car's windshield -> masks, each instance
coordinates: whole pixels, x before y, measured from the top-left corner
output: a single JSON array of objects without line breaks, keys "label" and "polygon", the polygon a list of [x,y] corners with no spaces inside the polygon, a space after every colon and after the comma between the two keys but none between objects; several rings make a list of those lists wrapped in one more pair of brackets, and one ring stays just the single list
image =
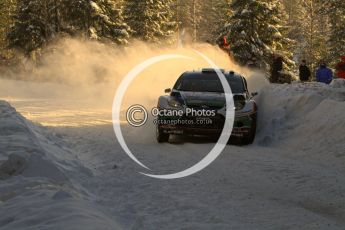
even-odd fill
[{"label": "car's windshield", "polygon": [[[221,82],[217,76],[207,77],[209,76],[197,76],[195,77],[183,77],[179,80],[175,86],[175,89],[179,91],[203,92],[212,92],[223,93],[224,91]],[[232,90],[232,93],[244,93],[245,91],[244,85],[242,79],[237,77],[231,78],[232,77],[227,77],[227,79],[229,83]]]}]

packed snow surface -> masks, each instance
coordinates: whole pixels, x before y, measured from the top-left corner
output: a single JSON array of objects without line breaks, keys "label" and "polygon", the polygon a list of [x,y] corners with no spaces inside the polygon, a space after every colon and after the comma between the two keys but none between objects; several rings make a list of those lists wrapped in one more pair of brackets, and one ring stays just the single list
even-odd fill
[{"label": "packed snow surface", "polygon": [[[68,104],[61,112],[64,103],[50,100],[21,100],[13,98],[8,101],[35,124],[27,120],[5,101],[0,101],[0,229],[244,229],[273,229],[345,229],[345,82],[337,79],[331,86],[316,83],[284,85],[268,85],[262,89],[257,99],[259,107],[259,127],[255,143],[250,146],[228,146],[220,157],[209,167],[197,175],[178,180],[154,180],[138,173],[144,170],[131,161],[120,147],[114,135],[109,112],[90,111],[82,107],[74,108]],[[139,159],[159,174],[175,172],[189,167],[202,159],[213,146],[215,141],[197,138],[172,138],[171,143],[159,145],[155,142],[153,126],[135,129],[123,125],[123,131],[129,146]],[[58,103],[60,110],[52,113]]]}]

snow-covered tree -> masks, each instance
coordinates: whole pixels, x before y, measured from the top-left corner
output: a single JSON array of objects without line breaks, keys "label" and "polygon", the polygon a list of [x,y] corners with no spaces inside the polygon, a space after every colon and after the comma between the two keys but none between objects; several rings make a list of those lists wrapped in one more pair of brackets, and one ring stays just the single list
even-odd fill
[{"label": "snow-covered tree", "polygon": [[330,17],[331,31],[328,44],[330,49],[328,60],[333,64],[334,64],[339,60],[339,56],[344,56],[345,54],[345,1],[341,0],[331,0],[333,1],[329,1],[327,6],[328,12]]},{"label": "snow-covered tree", "polygon": [[132,30],[133,30],[132,35],[134,38],[148,42],[157,43],[163,43],[171,40],[173,36],[176,31],[176,21],[172,10],[173,2],[172,0],[127,0],[125,3],[125,17],[126,21]]},{"label": "snow-covered tree", "polygon": [[200,26],[202,15],[201,9],[202,5],[200,0],[176,0],[174,5],[173,5],[175,13],[175,17],[177,21],[177,23],[179,35],[183,35],[183,38],[184,42],[195,42],[199,40],[199,36]]},{"label": "snow-covered tree", "polygon": [[23,50],[25,54],[29,55],[34,51],[38,50],[61,33],[66,33],[70,35],[84,34],[86,37],[101,40],[107,40],[119,44],[126,44],[129,36],[128,33],[129,28],[123,20],[121,2],[113,0],[96,0],[92,1],[88,0],[81,1],[59,0],[18,0],[17,9],[15,17],[15,24],[11,29],[8,38],[11,46],[15,48]]},{"label": "snow-covered tree", "polygon": [[14,48],[20,49],[27,55],[40,48],[53,36],[54,30],[50,22],[52,16],[51,11],[54,7],[54,1],[50,0],[17,0],[17,7],[14,24],[11,28],[8,37],[9,45]]},{"label": "snow-covered tree", "polygon": [[[330,62],[334,59],[333,54],[332,47],[338,48],[343,34],[340,27],[344,24],[341,20],[345,10],[343,10],[343,14],[341,14],[342,9],[344,9],[344,2],[335,0],[336,1],[308,0],[284,0],[284,4],[289,16],[289,24],[288,22],[289,30],[288,37],[296,40],[297,41],[294,47],[294,52],[296,60],[306,59],[309,66],[315,71],[320,61],[323,60]],[[336,34],[340,32],[339,36],[334,37],[340,37],[340,40],[335,39],[333,44],[333,35],[330,40],[330,34]],[[330,23],[335,26],[330,27]]]},{"label": "snow-covered tree", "polygon": [[254,57],[261,62],[260,64],[264,67],[268,67],[271,62],[272,55],[277,53],[283,56],[286,64],[290,65],[294,64],[291,62],[292,54],[289,50],[292,42],[283,34],[285,31],[283,20],[284,16],[285,16],[279,0],[275,0],[271,1],[267,0],[234,0],[231,5],[233,12],[226,28],[227,33],[231,46],[231,50],[236,61],[245,65],[250,58]]},{"label": "snow-covered tree", "polygon": [[283,0],[284,5],[287,16],[287,31],[286,36],[290,39],[296,41],[293,45],[293,49],[294,55],[295,60],[299,60],[302,58],[302,54],[304,49],[306,45],[304,38],[305,30],[304,28],[305,24],[305,18],[306,10],[303,4],[303,0]]},{"label": "snow-covered tree", "polygon": [[16,1],[14,0],[1,0],[0,3],[0,59],[2,55],[3,56],[7,56],[8,52],[8,42],[6,39],[7,33],[9,32],[9,28],[12,26],[13,22],[13,15],[15,11]]},{"label": "snow-covered tree", "polygon": [[122,5],[120,1],[110,0],[77,1],[63,0],[64,23],[65,31],[71,34],[76,34],[81,33],[90,38],[98,40],[103,40],[105,39],[120,44],[127,44],[129,36],[129,26],[124,21],[122,13]]},{"label": "snow-covered tree", "polygon": [[325,4],[325,1],[319,0],[304,0],[302,1],[305,11],[302,28],[303,32],[303,37],[302,58],[307,60],[310,63],[312,70],[315,70],[321,60],[325,60],[329,52],[329,47],[327,42],[329,35],[329,25],[327,11]]},{"label": "snow-covered tree", "polygon": [[270,1],[256,0],[254,1],[234,1],[232,7],[234,11],[230,21],[230,23],[234,23],[234,25],[230,25],[228,30],[233,52],[236,59],[238,59],[243,64],[251,57],[255,57],[259,60],[262,60],[266,66],[270,63],[272,54],[278,53],[284,56],[285,61],[289,61],[291,56],[288,50],[292,42],[286,38],[284,33],[285,31],[284,24],[282,19],[285,18],[284,12],[280,7],[280,3],[277,1]]},{"label": "snow-covered tree", "polygon": [[207,42],[216,43],[216,42],[224,28],[230,15],[231,10],[230,9],[230,0],[203,0],[203,3],[201,7],[201,14],[202,14],[200,22],[199,31],[199,41],[203,42]]},{"label": "snow-covered tree", "polygon": [[206,42],[215,43],[223,28],[227,21],[229,14],[230,10],[229,5],[230,0],[177,0],[175,5],[175,15],[177,19],[178,23],[178,27],[180,32],[184,31],[189,37],[189,42]]}]

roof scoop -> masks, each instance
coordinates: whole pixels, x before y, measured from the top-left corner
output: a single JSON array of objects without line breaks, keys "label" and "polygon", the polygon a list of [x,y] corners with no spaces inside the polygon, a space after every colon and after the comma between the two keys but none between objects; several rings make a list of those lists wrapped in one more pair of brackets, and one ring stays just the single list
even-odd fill
[{"label": "roof scoop", "polygon": [[217,69],[218,70],[224,74],[225,72],[225,70],[223,69],[218,69],[208,68],[204,68],[203,70],[202,68],[202,73],[216,73]]}]

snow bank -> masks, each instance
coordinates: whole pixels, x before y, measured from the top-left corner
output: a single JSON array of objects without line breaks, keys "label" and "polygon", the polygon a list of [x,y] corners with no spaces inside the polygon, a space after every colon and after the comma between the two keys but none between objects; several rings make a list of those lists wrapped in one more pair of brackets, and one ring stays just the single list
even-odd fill
[{"label": "snow bank", "polygon": [[259,115],[259,131],[257,143],[264,146],[280,146],[288,148],[301,150],[307,153],[325,155],[330,154],[334,157],[345,156],[345,138],[344,134],[345,126],[345,80],[335,80],[330,86],[318,83],[309,83],[305,84],[299,83],[295,83],[291,85],[272,85],[265,87],[262,91],[258,101],[260,110]]},{"label": "snow bank", "polygon": [[91,171],[84,167],[66,146],[63,140],[56,135],[48,132],[42,127],[38,127],[27,121],[20,115],[6,102],[0,101],[0,229],[73,229],[78,225],[82,224],[84,229],[118,229],[116,223],[99,210],[93,203],[92,198],[79,183],[80,178],[92,177]]},{"label": "snow bank", "polygon": [[76,169],[82,170],[82,166],[78,165],[77,159],[71,159],[71,154],[67,154],[59,148],[59,144],[53,141],[54,137],[47,134],[40,134],[37,128],[32,124],[28,122],[21,116],[6,102],[0,102],[0,133],[1,139],[0,154],[1,152],[0,159],[2,163],[0,166],[0,178],[6,179],[12,176],[22,175],[26,177],[38,177],[43,176],[50,180],[61,183],[68,181],[68,177],[65,173]]}]

